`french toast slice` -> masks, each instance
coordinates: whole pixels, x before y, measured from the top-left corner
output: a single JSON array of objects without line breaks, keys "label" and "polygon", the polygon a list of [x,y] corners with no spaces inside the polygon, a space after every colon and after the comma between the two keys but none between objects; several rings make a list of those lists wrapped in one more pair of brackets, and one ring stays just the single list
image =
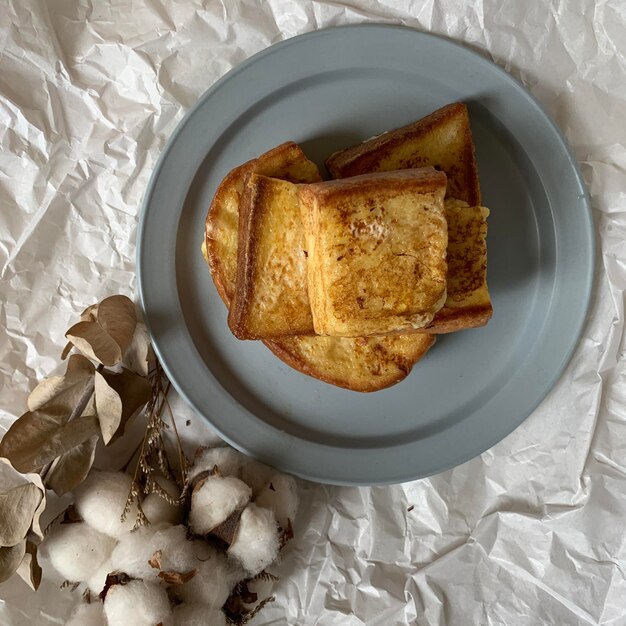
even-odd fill
[{"label": "french toast slice", "polygon": [[315,331],[319,335],[351,337],[413,332],[428,325],[446,300],[447,249],[448,233],[444,207],[447,176],[431,167],[418,169],[378,173],[300,186],[300,200],[306,226],[306,244],[308,252],[308,286]]},{"label": "french toast slice", "polygon": [[414,123],[379,135],[362,143],[332,154],[326,161],[326,167],[333,178],[345,178],[366,173],[432,166],[444,172],[449,177],[446,197],[462,200],[473,206],[479,205],[481,201],[479,178],[467,108],[464,103],[454,103],[443,107]]},{"label": "french toast slice", "polygon": [[322,180],[317,166],[306,157],[298,145],[293,142],[286,142],[260,156],[237,167],[227,174],[219,186],[209,209],[205,225],[206,256],[214,283],[223,301],[228,307],[233,297],[237,267],[238,228],[239,224],[239,210],[246,174],[255,173],[271,176],[296,183],[310,183]]},{"label": "french toast slice", "polygon": [[[298,371],[328,383],[354,391],[371,392],[389,387],[404,379],[435,342],[435,336],[426,334],[415,334],[406,336],[362,338],[317,337],[297,336],[264,341],[265,345],[279,358]],[[203,253],[217,289],[228,308],[235,288],[238,240],[239,206],[245,175],[253,171],[268,176],[287,179],[296,182],[316,182],[302,179],[303,175],[311,178],[316,172],[296,144],[288,142],[231,171],[218,187],[207,217]]]},{"label": "french toast slice", "polygon": [[314,335],[313,321],[308,297],[305,240],[298,199],[298,186],[286,181],[254,174],[247,174],[245,181],[240,207],[236,286],[228,318],[228,323],[234,335],[240,339],[264,339],[289,335]]},{"label": "french toast slice", "polygon": [[480,206],[469,207],[465,202],[452,199],[444,201],[448,227],[448,254],[447,297],[443,308],[437,312],[432,322],[424,331],[439,334],[483,326],[488,322],[493,312],[486,279],[487,251],[486,243],[488,208]]}]

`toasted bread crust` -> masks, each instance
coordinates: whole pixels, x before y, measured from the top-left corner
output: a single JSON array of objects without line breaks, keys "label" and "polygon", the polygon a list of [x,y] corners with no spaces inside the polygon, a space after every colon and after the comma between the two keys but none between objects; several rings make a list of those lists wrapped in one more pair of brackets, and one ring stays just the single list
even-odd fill
[{"label": "toasted bread crust", "polygon": [[445,306],[439,311],[430,325],[421,332],[432,334],[444,334],[472,328],[482,327],[489,321],[493,314],[493,308],[491,303],[484,303],[486,304],[465,307],[449,308]]},{"label": "toasted bread crust", "polygon": [[229,326],[234,335],[240,339],[265,339],[275,337],[302,335],[315,335],[307,291],[304,243],[304,229],[301,223],[296,186],[288,182],[252,173],[247,173],[240,205],[236,284],[228,319]]},{"label": "toasted bread crust", "polygon": [[[480,187],[475,152],[466,104],[462,103],[454,103],[443,107],[414,123],[382,134],[376,137],[333,154],[325,162],[327,169],[334,178],[346,178],[369,172],[420,167],[430,165],[443,170],[448,176],[448,196],[462,200],[473,206],[481,203]],[[435,156],[429,146],[422,147],[420,143],[423,139],[449,131],[452,137],[447,137],[448,147],[455,146],[452,162]],[[411,141],[415,145],[411,154],[399,156]],[[445,141],[438,141],[439,146],[445,146]]]}]

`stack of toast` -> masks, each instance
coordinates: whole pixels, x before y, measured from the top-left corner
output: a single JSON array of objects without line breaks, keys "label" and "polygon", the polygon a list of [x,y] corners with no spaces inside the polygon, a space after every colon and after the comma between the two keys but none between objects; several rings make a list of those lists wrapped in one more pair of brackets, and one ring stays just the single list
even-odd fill
[{"label": "stack of toast", "polygon": [[330,156],[325,165],[335,180],[323,181],[318,169],[294,142],[288,142],[232,170],[219,186],[208,213],[203,251],[218,291],[229,310],[228,323],[236,338],[262,340],[278,357],[297,370],[337,386],[357,391],[376,391],[401,381],[434,343],[436,335],[485,325],[493,313],[486,282],[486,235],[488,210],[480,205],[480,186],[466,105],[455,102],[413,124],[379,136]]}]

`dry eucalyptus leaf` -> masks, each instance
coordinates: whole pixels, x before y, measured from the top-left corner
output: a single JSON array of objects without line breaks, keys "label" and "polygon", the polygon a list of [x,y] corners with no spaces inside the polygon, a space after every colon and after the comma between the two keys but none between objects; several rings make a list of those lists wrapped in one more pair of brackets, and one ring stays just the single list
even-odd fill
[{"label": "dry eucalyptus leaf", "polygon": [[106,382],[111,390],[117,394],[121,401],[122,410],[120,419],[117,430],[111,437],[109,441],[115,441],[123,434],[127,424],[138,411],[142,409],[152,396],[152,388],[149,382],[144,378],[134,373],[127,369],[123,368],[121,373],[116,374],[108,372],[103,372],[102,377]]},{"label": "dry eucalyptus leaf", "polygon": [[35,411],[45,406],[47,410],[57,406],[59,413],[66,413],[68,417],[81,398],[86,385],[94,375],[95,369],[93,363],[83,356],[77,354],[71,356],[68,362],[65,374],[61,376],[53,376],[42,381],[31,393],[27,402],[29,411]]},{"label": "dry eucalyptus leaf", "polygon": [[31,525],[35,512],[44,496],[41,491],[35,484],[27,483],[16,487],[0,495],[0,545],[4,547],[15,545],[25,538]]},{"label": "dry eucalyptus leaf", "polygon": [[[80,321],[95,321],[98,307],[98,304],[88,306],[81,314],[80,317]],[[67,356],[71,350],[73,346],[71,341],[66,344],[63,350],[60,358],[64,361]]]},{"label": "dry eucalyptus leaf", "polygon": [[122,352],[120,347],[110,335],[96,322],[78,322],[67,331],[66,336],[77,349],[88,357],[108,366],[114,365],[120,362],[122,357]]},{"label": "dry eucalyptus leaf", "polygon": [[140,376],[147,377],[150,365],[149,362],[152,355],[149,336],[146,327],[142,322],[138,322],[131,342],[124,356],[123,361],[127,368]]},{"label": "dry eucalyptus leaf", "polygon": [[62,420],[57,416],[43,409],[25,413],[11,426],[0,442],[0,455],[10,460],[14,468],[23,473],[36,471],[59,456],[71,450],[99,433],[99,424],[96,416],[80,416],[68,422]]},{"label": "dry eucalyptus leaf", "polygon": [[96,317],[99,324],[104,328],[120,347],[123,355],[131,343],[137,322],[136,311],[134,303],[125,296],[117,295],[106,298],[99,304]]},{"label": "dry eucalyptus leaf", "polygon": [[35,592],[38,589],[41,582],[42,574],[42,570],[37,560],[37,546],[28,540],[26,543],[26,552],[16,572]]},{"label": "dry eucalyptus leaf", "polygon": [[98,436],[93,436],[56,459],[47,474],[45,481],[46,487],[53,489],[56,494],[60,496],[74,489],[85,480],[94,462],[96,446],[99,438]]},{"label": "dry eucalyptus leaf", "polygon": [[96,408],[104,443],[108,444],[120,426],[122,415],[122,401],[119,394],[110,386],[107,381],[101,373],[96,372],[95,377],[95,398]]},{"label": "dry eucalyptus leaf", "polygon": [[11,547],[4,547],[0,548],[0,583],[1,583],[9,579],[17,570],[25,555],[26,541],[25,539],[16,545]]}]

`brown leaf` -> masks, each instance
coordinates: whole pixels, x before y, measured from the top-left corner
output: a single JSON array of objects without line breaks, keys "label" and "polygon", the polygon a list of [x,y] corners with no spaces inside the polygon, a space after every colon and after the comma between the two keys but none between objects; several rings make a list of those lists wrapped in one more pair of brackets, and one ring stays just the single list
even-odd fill
[{"label": "brown leaf", "polygon": [[54,490],[55,493],[60,496],[74,489],[85,480],[94,462],[96,446],[98,441],[98,436],[96,435],[72,449],[56,459],[47,474],[45,480],[46,487]]},{"label": "brown leaf", "polygon": [[114,441],[124,433],[127,423],[142,409],[152,396],[152,388],[149,382],[144,378],[135,374],[127,369],[123,368],[121,373],[117,374],[103,371],[102,376],[110,388],[117,394],[121,401],[122,410],[119,425],[116,432],[111,437],[110,442]]},{"label": "brown leaf", "polygon": [[42,570],[37,560],[37,546],[28,540],[26,543],[26,552],[17,570],[17,574],[35,591],[38,589],[41,582],[42,574]]},{"label": "brown leaf", "polygon": [[96,416],[81,416],[66,423],[56,415],[48,413],[47,408],[25,413],[9,429],[0,442],[0,455],[10,460],[15,469],[23,473],[35,471],[99,433],[98,421]]},{"label": "brown leaf", "polygon": [[229,546],[231,545],[238,530],[241,516],[244,509],[241,508],[236,510],[223,522],[211,530],[210,534],[218,538],[223,541]]},{"label": "brown leaf", "polygon": [[168,584],[183,584],[189,581],[196,575],[197,571],[198,570],[194,569],[184,573],[173,571],[163,571],[159,572],[158,576]]},{"label": "brown leaf", "polygon": [[104,376],[100,373],[96,371],[95,378],[95,398],[96,408],[104,443],[108,444],[117,430],[120,424],[122,415],[122,401],[118,393],[110,387]]},{"label": "brown leaf", "polygon": [[5,547],[13,546],[25,538],[31,525],[35,512],[44,496],[41,491],[34,483],[26,483],[9,490],[5,493],[0,494],[0,546]]},{"label": "brown leaf", "polygon": [[1,583],[9,579],[17,570],[24,557],[26,545],[26,541],[25,539],[16,545],[11,547],[0,547],[0,583]]},{"label": "brown leaf", "polygon": [[131,343],[134,334],[137,321],[135,305],[127,296],[115,295],[105,299],[99,304],[96,317],[98,322],[109,334],[119,346],[123,355]]},{"label": "brown leaf", "polygon": [[151,355],[149,336],[145,324],[138,322],[131,342],[124,356],[123,361],[127,368],[140,376],[147,377],[149,370],[149,363]]},{"label": "brown leaf", "polygon": [[120,362],[124,353],[130,344],[133,336],[136,324],[135,306],[126,296],[112,296],[104,300],[95,308],[86,310],[81,317],[81,321],[74,325],[66,332],[66,336],[76,348],[89,357],[105,365],[114,365]]},{"label": "brown leaf", "polygon": [[156,550],[148,562],[151,567],[155,569],[161,569],[161,564],[162,550]]},{"label": "brown leaf", "polygon": [[93,364],[88,359],[81,355],[72,355],[68,362],[65,374],[61,376],[53,376],[42,381],[31,393],[27,401],[29,411],[34,411],[44,407],[51,412],[69,417],[72,410],[78,402],[86,385],[90,380],[95,371]]},{"label": "brown leaf", "polygon": [[[98,307],[98,304],[88,306],[81,314],[80,317],[80,321],[95,321]],[[65,345],[61,355],[61,359],[64,360],[72,349],[73,345],[71,341]]]}]

